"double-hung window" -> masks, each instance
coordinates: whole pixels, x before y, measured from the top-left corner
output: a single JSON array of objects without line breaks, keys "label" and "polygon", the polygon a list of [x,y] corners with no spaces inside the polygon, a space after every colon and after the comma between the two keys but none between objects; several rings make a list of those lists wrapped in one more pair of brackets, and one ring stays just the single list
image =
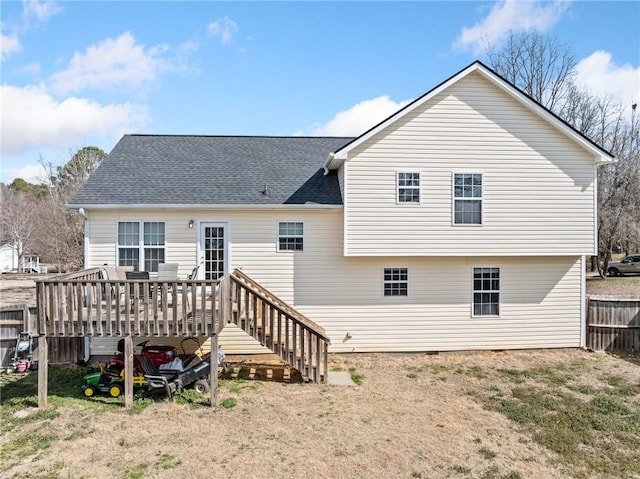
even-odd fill
[{"label": "double-hung window", "polygon": [[303,222],[279,222],[278,227],[278,251],[303,251],[304,247],[304,226]]},{"label": "double-hung window", "polygon": [[454,224],[482,224],[482,181],[483,179],[482,174],[474,173],[454,173]]},{"label": "double-hung window", "polygon": [[496,316],[500,314],[500,269],[495,267],[478,267],[473,269],[473,316],[491,315]]},{"label": "double-hung window", "polygon": [[158,263],[165,263],[165,222],[122,221],[118,223],[118,266],[133,266],[135,271],[141,270],[155,272],[158,270]]},{"label": "double-hung window", "polygon": [[397,172],[397,203],[420,203],[420,173],[416,172]]},{"label": "double-hung window", "polygon": [[384,296],[408,296],[408,268],[384,268],[383,279],[383,291]]}]

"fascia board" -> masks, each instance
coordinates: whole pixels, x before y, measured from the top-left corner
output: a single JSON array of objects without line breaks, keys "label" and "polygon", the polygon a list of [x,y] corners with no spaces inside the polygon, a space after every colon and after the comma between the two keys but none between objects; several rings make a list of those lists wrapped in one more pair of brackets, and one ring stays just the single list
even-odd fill
[{"label": "fascia board", "polygon": [[305,204],[284,204],[262,205],[240,204],[133,204],[66,204],[65,206],[69,208],[76,209],[83,208],[89,210],[131,210],[154,209],[187,210],[290,210],[339,210],[343,209],[343,205]]}]

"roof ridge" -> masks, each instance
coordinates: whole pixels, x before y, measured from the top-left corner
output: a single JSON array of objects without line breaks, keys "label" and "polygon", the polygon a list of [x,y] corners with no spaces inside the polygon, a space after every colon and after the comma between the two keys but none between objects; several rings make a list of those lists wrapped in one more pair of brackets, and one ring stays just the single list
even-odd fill
[{"label": "roof ridge", "polygon": [[356,137],[355,135],[343,136],[328,136],[306,135],[295,136],[281,135],[217,135],[195,134],[156,134],[134,133],[130,133],[123,136],[138,137],[163,137],[176,138],[180,137],[185,138],[254,138],[293,139],[351,139]]}]

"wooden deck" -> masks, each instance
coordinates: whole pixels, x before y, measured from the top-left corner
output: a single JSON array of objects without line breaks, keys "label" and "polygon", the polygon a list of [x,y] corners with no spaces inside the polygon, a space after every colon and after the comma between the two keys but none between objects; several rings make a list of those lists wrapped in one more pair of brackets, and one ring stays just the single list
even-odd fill
[{"label": "wooden deck", "polygon": [[[132,343],[132,337],[166,337],[211,336],[212,351],[217,349],[217,336],[226,324],[234,323],[301,373],[306,380],[321,382],[326,380],[328,347],[330,341],[323,329],[243,273],[239,269],[217,281],[191,280],[166,282],[153,280],[103,280],[100,267],[80,272],[37,281],[37,296],[38,316],[36,330],[30,333],[42,339],[46,347],[46,337],[100,337],[109,336],[124,337],[127,343]],[[44,394],[39,393],[39,403],[46,403],[46,382]],[[216,402],[212,391],[212,406]],[[126,394],[125,405],[129,402]]]}]

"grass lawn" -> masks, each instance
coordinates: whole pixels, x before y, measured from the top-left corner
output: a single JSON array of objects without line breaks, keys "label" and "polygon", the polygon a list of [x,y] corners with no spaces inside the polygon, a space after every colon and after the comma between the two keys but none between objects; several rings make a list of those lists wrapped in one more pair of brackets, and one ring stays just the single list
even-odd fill
[{"label": "grass lawn", "polygon": [[177,395],[176,403],[136,395],[134,409],[124,411],[121,400],[102,396],[83,398],[80,387],[83,371],[58,365],[49,367],[49,409],[36,411],[37,373],[0,375],[1,399],[0,478],[63,479],[111,479],[236,477],[383,478],[478,478],[482,479],[569,478],[636,478],[640,476],[640,357],[595,354],[579,351],[536,351],[528,352],[490,352],[459,355],[331,355],[331,370],[349,371],[360,385],[351,387],[235,380],[220,382],[220,408],[208,408],[207,400],[188,390]]}]

